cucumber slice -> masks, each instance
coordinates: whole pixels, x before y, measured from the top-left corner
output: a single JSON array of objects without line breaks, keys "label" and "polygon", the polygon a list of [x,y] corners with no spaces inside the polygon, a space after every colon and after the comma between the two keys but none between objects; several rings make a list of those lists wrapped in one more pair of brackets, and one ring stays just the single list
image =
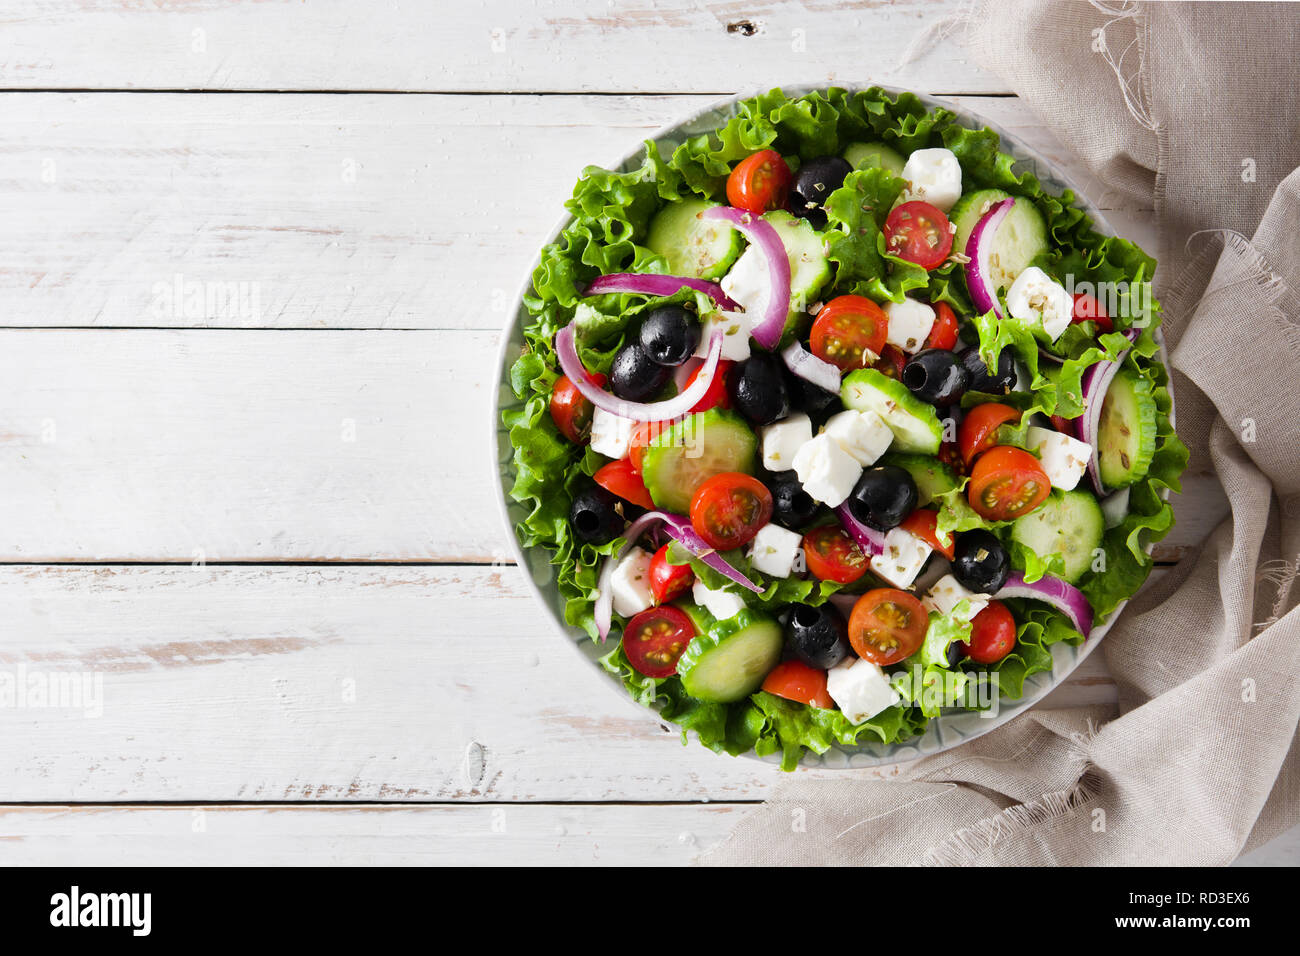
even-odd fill
[{"label": "cucumber slice", "polygon": [[1059,554],[1064,560],[1063,579],[1070,583],[1076,582],[1090,569],[1095,549],[1100,546],[1105,530],[1105,520],[1099,503],[1093,495],[1081,489],[1063,492],[1057,490],[1035,511],[1016,520],[1011,529],[1011,538],[1043,558]]},{"label": "cucumber slice", "polygon": [[764,217],[776,230],[788,254],[791,272],[791,297],[795,307],[793,311],[802,312],[808,303],[813,302],[831,277],[831,264],[825,253],[825,237],[806,220],[795,217],[784,209],[765,213]]},{"label": "cucumber slice", "polygon": [[1146,475],[1155,452],[1157,429],[1157,408],[1149,380],[1127,368],[1117,374],[1107,390],[1102,406],[1098,431],[1098,462],[1101,479],[1107,488],[1120,488],[1134,484]]},{"label": "cucumber slice", "polygon": [[734,617],[716,624],[707,633],[692,640],[678,662],[677,670],[687,694],[701,701],[727,703],[739,700],[755,692],[768,674],[780,660],[784,641],[782,629],[779,623],[769,615],[746,608]]},{"label": "cucumber slice", "polygon": [[841,397],[846,407],[862,411],[874,411],[884,420],[894,434],[891,451],[933,455],[937,453],[941,445],[943,432],[935,408],[917,398],[900,382],[872,369],[859,369],[845,376],[841,388]]},{"label": "cucumber slice", "polygon": [[881,142],[856,142],[851,144],[844,150],[843,157],[855,170],[871,167],[881,167],[900,177],[905,164],[905,158],[897,151]]},{"label": "cucumber slice", "polygon": [[701,219],[698,214],[717,204],[698,199],[689,199],[669,204],[654,217],[649,228],[647,247],[666,260],[669,274],[710,279],[721,278],[740,254],[744,245],[742,235],[725,221]]},{"label": "cucumber slice", "polygon": [[[991,286],[996,289],[1009,289],[1017,276],[1037,257],[1049,249],[1046,226],[1042,216],[1031,201],[1018,197],[994,235],[983,240],[996,243],[989,256]],[[1008,198],[1009,194],[999,189],[987,189],[964,195],[950,211],[949,218],[955,229],[953,251],[965,255],[967,242],[974,227],[995,202]]]},{"label": "cucumber slice", "polygon": [[887,453],[878,463],[884,465],[892,465],[903,468],[911,474],[916,484],[918,493],[917,507],[924,507],[940,496],[959,487],[960,481],[955,471],[947,465],[935,458],[924,455]]},{"label": "cucumber slice", "polygon": [[948,217],[955,229],[952,251],[964,254],[967,240],[981,217],[997,202],[1011,195],[1001,189],[984,189],[964,194],[954,205],[949,212]]},{"label": "cucumber slice", "polygon": [[758,439],[742,418],[733,412],[716,408],[688,416],[660,435],[644,450],[642,461],[642,478],[656,507],[683,515],[689,511],[691,500],[698,486],[712,476],[725,472],[753,473]]}]

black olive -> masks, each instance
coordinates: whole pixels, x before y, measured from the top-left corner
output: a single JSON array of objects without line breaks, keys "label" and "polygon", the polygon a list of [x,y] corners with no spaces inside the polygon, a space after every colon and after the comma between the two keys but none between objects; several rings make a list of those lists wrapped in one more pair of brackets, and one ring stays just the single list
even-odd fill
[{"label": "black olive", "polygon": [[971,375],[967,390],[1000,395],[1010,391],[1016,380],[1014,358],[1010,349],[1003,348],[999,355],[997,371],[993,372],[983,360],[977,347],[970,347],[958,354],[962,363]]},{"label": "black olive", "polygon": [[865,469],[850,495],[848,504],[850,511],[856,519],[876,530],[887,531],[899,525],[916,507],[918,496],[917,486],[911,474],[899,466],[879,465]]},{"label": "black olive", "polygon": [[948,646],[946,650],[946,660],[947,664],[950,669],[956,669],[963,659],[967,657],[969,648],[969,644],[954,639]]},{"label": "black olive", "polygon": [[802,166],[794,179],[790,201],[790,209],[795,215],[805,219],[815,228],[820,229],[827,224],[827,216],[823,207],[830,194],[842,186],[845,178],[852,170],[852,166],[843,158],[835,156],[824,156],[812,159]]},{"label": "black olive", "polygon": [[805,412],[810,418],[815,433],[832,415],[844,410],[839,393],[828,391],[792,373],[787,368],[785,375],[787,390],[791,409]]},{"label": "black olive", "polygon": [[947,405],[959,399],[969,385],[971,377],[969,370],[961,363],[955,353],[945,349],[926,349],[915,354],[905,365],[902,374],[902,383],[918,398],[935,405]]},{"label": "black olive", "polygon": [[820,508],[817,503],[804,489],[793,470],[771,474],[765,482],[772,494],[773,500],[772,521],[792,531],[799,531],[811,523]]},{"label": "black olive", "polygon": [[616,396],[634,402],[644,402],[652,398],[664,388],[672,374],[671,369],[652,360],[638,343],[629,343],[619,350],[613,361],[609,375],[611,389]]},{"label": "black olive", "polygon": [[792,649],[798,658],[811,667],[826,669],[836,666],[847,656],[849,648],[846,623],[843,617],[833,605],[827,603],[816,607],[803,604],[792,605],[787,626]]},{"label": "black olive", "polygon": [[1000,590],[1006,582],[1010,569],[1010,562],[1007,550],[998,538],[987,530],[977,529],[958,534],[955,543],[951,572],[960,585],[971,591],[992,594]]},{"label": "black olive", "polygon": [[783,365],[774,357],[766,353],[758,352],[747,359],[734,365],[729,371],[726,384],[733,407],[754,423],[760,425],[770,424],[786,416],[789,410],[789,396],[783,372]]},{"label": "black olive", "polygon": [[662,366],[677,367],[691,357],[699,344],[701,332],[700,324],[693,314],[681,306],[671,305],[655,309],[645,318],[640,328],[639,339],[641,347],[651,360]]},{"label": "black olive", "polygon": [[570,511],[570,523],[576,537],[583,542],[597,545],[607,543],[622,534],[625,527],[623,500],[601,487],[593,484],[575,495]]}]

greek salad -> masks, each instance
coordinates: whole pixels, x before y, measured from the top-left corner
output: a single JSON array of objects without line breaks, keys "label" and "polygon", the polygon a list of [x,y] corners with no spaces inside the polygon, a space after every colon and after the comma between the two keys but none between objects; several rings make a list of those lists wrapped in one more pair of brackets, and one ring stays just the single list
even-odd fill
[{"label": "greek salad", "polygon": [[641,166],[623,173],[588,167],[567,204],[573,219],[541,254],[525,304],[531,316],[510,380],[521,405],[502,413],[514,448],[512,497],[529,510],[516,530],[524,546],[549,548],[568,622],[608,648],[600,660],[637,698],[717,752],[779,754],[788,770],[809,750],[910,739],[946,710],[989,707],[977,686],[1016,699],[1030,674],[1051,669],[1054,642],[1080,643],[1144,582],[1152,563],[1143,546],[1167,533],[1186,451],[1171,427],[1166,371],[1158,359],[1159,305],[1150,292],[1155,261],[1129,240],[1098,234],[1071,194],[1053,195],[1011,159],[992,130],[969,128],[910,94],[832,89],[791,98],[778,89],[740,103],[724,127],[665,148],[648,141]]}]

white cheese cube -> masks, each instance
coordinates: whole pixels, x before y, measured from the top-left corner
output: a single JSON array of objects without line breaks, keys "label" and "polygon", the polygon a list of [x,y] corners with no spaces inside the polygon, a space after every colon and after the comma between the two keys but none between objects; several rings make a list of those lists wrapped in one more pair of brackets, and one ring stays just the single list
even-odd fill
[{"label": "white cheese cube", "polygon": [[901,176],[909,184],[904,201],[918,200],[926,202],[947,213],[960,197],[962,193],[962,171],[959,161],[953,152],[945,148],[918,149],[910,154],[904,165]]},{"label": "white cheese cube", "polygon": [[1050,338],[1055,341],[1070,325],[1073,314],[1073,299],[1063,286],[1037,267],[1032,266],[1027,268],[1018,275],[1005,295],[1008,310],[1012,316],[1027,322],[1040,322]]},{"label": "white cheese cube", "polygon": [[743,361],[751,356],[750,335],[751,321],[746,314],[718,310],[701,314],[701,338],[694,355],[701,358],[707,357],[712,337],[715,329],[721,328],[724,334],[721,359],[733,361]]},{"label": "white cheese cube", "polygon": [[787,578],[793,569],[799,550],[802,539],[800,535],[770,522],[760,529],[753,540],[748,553],[753,567],[757,570],[774,577]]},{"label": "white cheese cube", "polygon": [[1031,425],[1027,431],[1027,445],[1039,454],[1041,467],[1053,486],[1065,490],[1073,490],[1086,470],[1092,451],[1091,445],[1054,430]]},{"label": "white cheese cube", "polygon": [[718,620],[725,620],[733,617],[746,607],[745,600],[735,593],[722,590],[712,590],[706,587],[698,579],[693,583],[692,594],[695,603],[703,607]]},{"label": "white cheese cube", "polygon": [[632,548],[617,564],[611,576],[611,587],[614,612],[625,617],[630,617],[653,606],[653,597],[649,583],[649,571],[652,555],[642,548]]},{"label": "white cheese cube", "polygon": [[593,412],[590,437],[592,450],[613,459],[622,459],[628,455],[631,433],[636,424],[632,420],[610,413],[598,407]]},{"label": "white cheese cube", "polygon": [[932,551],[931,546],[909,532],[897,527],[886,533],[883,552],[870,558],[870,567],[876,575],[898,588],[907,588],[913,583]]},{"label": "white cheese cube", "polygon": [[861,474],[862,469],[856,460],[841,448],[831,436],[824,433],[813,438],[802,446],[793,458],[792,465],[805,491],[813,498],[833,508],[843,503],[848,497]]},{"label": "white cheese cube", "polygon": [[794,456],[802,446],[812,439],[811,421],[806,413],[798,412],[762,429],[762,461],[765,468],[773,472],[779,472],[791,469]]},{"label": "white cheese cube", "polygon": [[881,668],[877,665],[864,659],[849,658],[827,671],[827,692],[850,723],[859,724],[900,701],[900,697]]},{"label": "white cheese cube", "polygon": [[874,464],[888,448],[893,439],[893,432],[881,417],[874,411],[861,412],[850,409],[836,414],[827,421],[823,431],[834,439],[838,445],[864,467]]},{"label": "white cheese cube", "polygon": [[962,600],[969,602],[969,612],[963,616],[963,620],[970,620],[988,605],[991,595],[970,591],[960,584],[953,575],[947,574],[938,580],[921,600],[923,605],[930,611],[935,611],[943,615],[950,615]]},{"label": "white cheese cube", "polygon": [[881,306],[888,319],[888,325],[886,341],[905,352],[911,353],[920,350],[929,335],[935,320],[935,310],[929,305],[914,299],[905,297],[903,303],[886,302]]},{"label": "white cheese cube", "polygon": [[751,245],[737,260],[725,276],[720,281],[720,286],[727,296],[742,307],[747,314],[761,313],[763,307],[766,303],[770,288],[770,274],[766,259],[761,250]]}]

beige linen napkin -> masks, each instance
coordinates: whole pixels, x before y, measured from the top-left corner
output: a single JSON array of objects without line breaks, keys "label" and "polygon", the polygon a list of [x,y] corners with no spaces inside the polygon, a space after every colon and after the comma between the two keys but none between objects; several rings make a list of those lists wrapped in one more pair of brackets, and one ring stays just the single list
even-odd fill
[{"label": "beige linen napkin", "polygon": [[1283,4],[1092,4],[1047,0],[1004,0],[979,7],[962,26],[976,61],[1001,74],[1107,186],[1136,203],[1153,202],[1163,235],[1157,280],[1174,368],[1179,435],[1193,449],[1190,471],[1214,472],[1231,503],[1231,515],[1170,573],[1155,581],[1130,604],[1100,648],[1119,686],[1119,710],[1033,711],[965,746],[907,766],[897,780],[880,781],[849,772],[831,781],[791,778],[700,862],[706,864],[1224,864],[1300,822],[1300,757],[1295,746],[1300,710],[1300,590],[1293,585],[1300,557],[1300,166],[1300,96],[1295,49],[1300,7]]}]

